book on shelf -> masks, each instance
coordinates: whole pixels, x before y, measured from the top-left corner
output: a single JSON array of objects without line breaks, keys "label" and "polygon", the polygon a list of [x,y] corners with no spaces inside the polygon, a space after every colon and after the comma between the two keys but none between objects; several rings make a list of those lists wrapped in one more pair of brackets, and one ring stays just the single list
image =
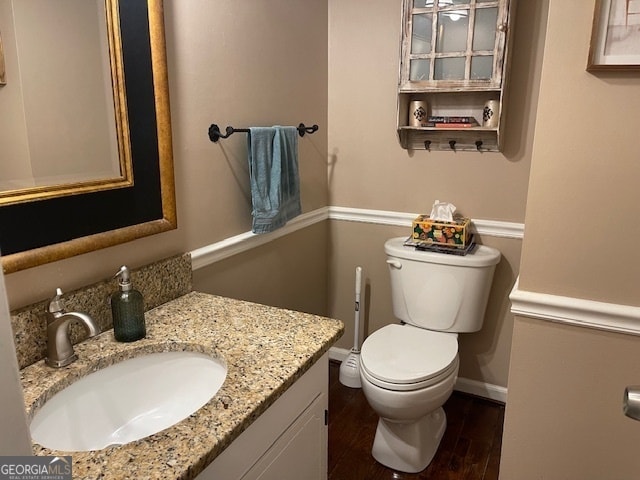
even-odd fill
[{"label": "book on shelf", "polygon": [[434,128],[448,128],[452,129],[477,127],[480,126],[474,117],[466,116],[430,116],[426,121],[421,124],[421,127]]},{"label": "book on shelf", "polygon": [[452,129],[461,128],[467,128],[476,127],[480,125],[476,122],[474,123],[466,122],[468,123],[435,123],[434,126],[436,128],[448,128]]},{"label": "book on shelf", "polygon": [[430,116],[426,119],[428,123],[441,124],[446,124],[450,123],[459,124],[478,124],[477,120],[472,116]]}]

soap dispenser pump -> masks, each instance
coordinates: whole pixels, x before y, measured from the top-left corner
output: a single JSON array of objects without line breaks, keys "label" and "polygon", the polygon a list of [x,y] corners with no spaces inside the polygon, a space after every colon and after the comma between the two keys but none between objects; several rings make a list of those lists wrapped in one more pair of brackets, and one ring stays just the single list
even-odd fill
[{"label": "soap dispenser pump", "polygon": [[129,270],[126,266],[122,266],[119,271],[115,274],[114,278],[119,278],[119,290],[111,295],[111,305],[113,320],[115,340],[122,342],[132,342],[144,338],[146,334],[146,328],[144,314],[144,303],[142,294],[133,288],[130,278]]}]

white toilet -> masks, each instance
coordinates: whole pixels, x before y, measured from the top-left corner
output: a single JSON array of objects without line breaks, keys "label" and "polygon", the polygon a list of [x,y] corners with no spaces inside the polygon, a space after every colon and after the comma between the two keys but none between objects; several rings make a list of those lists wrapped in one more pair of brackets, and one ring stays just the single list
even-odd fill
[{"label": "white toilet", "polygon": [[360,374],[363,391],[370,405],[380,416],[375,437],[372,454],[377,461],[395,470],[412,473],[422,471],[431,462],[446,428],[446,418],[442,406],[451,394],[457,378],[459,364],[457,334],[461,332],[474,332],[481,329],[495,268],[501,257],[499,250],[479,245],[469,255],[463,256],[421,251],[403,245],[405,237],[389,239],[384,245],[390,272],[394,315],[404,323],[387,325],[371,334],[362,345],[360,359]]}]

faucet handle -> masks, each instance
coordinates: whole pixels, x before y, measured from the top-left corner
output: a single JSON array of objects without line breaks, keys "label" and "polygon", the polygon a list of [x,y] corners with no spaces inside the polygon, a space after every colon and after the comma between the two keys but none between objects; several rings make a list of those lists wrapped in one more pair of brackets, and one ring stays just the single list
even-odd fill
[{"label": "faucet handle", "polygon": [[56,295],[51,299],[49,303],[48,310],[51,313],[58,313],[64,311],[65,307],[63,299],[62,300],[63,293],[61,289],[57,287],[56,291]]}]

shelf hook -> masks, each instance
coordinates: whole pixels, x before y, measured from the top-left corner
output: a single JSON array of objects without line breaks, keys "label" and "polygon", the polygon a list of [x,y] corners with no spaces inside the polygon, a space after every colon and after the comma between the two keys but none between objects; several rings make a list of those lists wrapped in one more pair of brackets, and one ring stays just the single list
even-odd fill
[{"label": "shelf hook", "polygon": [[431,140],[425,140],[424,142],[425,150],[430,151]]},{"label": "shelf hook", "polygon": [[481,151],[481,146],[482,148],[483,142],[481,140],[477,140],[475,143],[476,147],[478,151]]},{"label": "shelf hook", "polygon": [[455,149],[456,141],[454,140],[450,140],[449,143],[450,148],[455,151]]}]

